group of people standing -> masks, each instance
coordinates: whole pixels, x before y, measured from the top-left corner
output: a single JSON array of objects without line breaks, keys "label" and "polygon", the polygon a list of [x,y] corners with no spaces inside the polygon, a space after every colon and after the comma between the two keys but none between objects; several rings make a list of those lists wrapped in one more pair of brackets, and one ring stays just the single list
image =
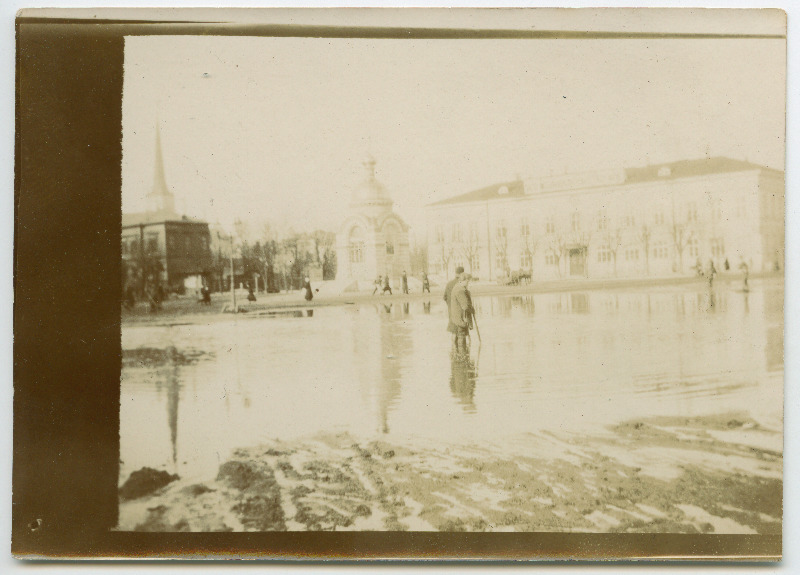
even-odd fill
[{"label": "group of people standing", "polygon": [[[390,296],[393,294],[390,282],[390,278],[388,274],[385,276],[378,276],[374,283],[374,289],[371,295],[375,295],[380,289],[383,296],[388,291]],[[409,290],[408,277],[405,269],[402,274],[401,282],[403,294],[409,294]],[[430,294],[430,283],[426,273],[422,273],[422,294],[426,291]]]},{"label": "group of people standing", "polygon": [[468,288],[469,283],[472,278],[470,274],[465,272],[463,267],[458,266],[455,271],[455,277],[446,285],[443,299],[448,306],[448,331],[454,334],[454,344],[456,354],[467,354],[466,338],[473,327],[474,310],[471,295]]}]

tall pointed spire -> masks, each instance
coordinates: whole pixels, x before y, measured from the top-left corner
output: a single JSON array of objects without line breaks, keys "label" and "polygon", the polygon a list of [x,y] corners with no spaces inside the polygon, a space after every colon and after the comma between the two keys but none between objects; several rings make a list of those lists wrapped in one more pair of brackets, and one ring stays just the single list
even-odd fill
[{"label": "tall pointed spire", "polygon": [[160,122],[156,122],[155,145],[154,177],[152,190],[148,195],[148,207],[149,211],[158,212],[175,213],[174,204],[174,197],[168,187],[166,179],[164,166],[160,132]]}]

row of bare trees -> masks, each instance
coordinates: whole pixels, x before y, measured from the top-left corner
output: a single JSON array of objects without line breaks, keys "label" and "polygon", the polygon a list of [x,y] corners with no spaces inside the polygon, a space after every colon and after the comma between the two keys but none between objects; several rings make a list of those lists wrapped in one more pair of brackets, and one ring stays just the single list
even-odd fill
[{"label": "row of bare trees", "polygon": [[[292,231],[282,233],[266,222],[257,233],[252,233],[247,224],[237,220],[234,227],[235,231],[234,242],[238,253],[234,256],[240,263],[235,273],[244,277],[250,283],[256,275],[262,278],[263,286],[253,285],[254,289],[264,289],[269,292],[300,288],[310,268],[315,267],[321,269],[323,280],[334,279],[336,274],[335,233],[324,230],[303,233]],[[219,288],[224,290],[222,277],[228,272],[230,264],[230,248],[225,246],[225,239],[218,237],[214,257],[214,267],[216,275],[220,278]]]}]

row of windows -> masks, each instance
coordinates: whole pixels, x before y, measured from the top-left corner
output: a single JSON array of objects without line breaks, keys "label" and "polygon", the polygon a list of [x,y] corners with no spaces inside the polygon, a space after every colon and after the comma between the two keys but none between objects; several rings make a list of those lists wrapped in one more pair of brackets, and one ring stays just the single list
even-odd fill
[{"label": "row of windows", "polygon": [[[669,259],[671,252],[671,245],[661,241],[654,243],[650,251],[652,259],[659,260]],[[608,244],[599,245],[596,251],[598,263],[609,263],[614,261],[615,255]],[[725,253],[724,239],[720,238],[712,238],[709,243],[711,256],[716,259],[724,257]],[[626,247],[619,255],[624,260],[630,262],[640,261],[641,253],[639,247]],[[699,258],[699,242],[697,238],[691,238],[687,243],[685,249],[689,258]],[[528,251],[523,251],[519,257],[519,267],[523,269],[531,269],[533,262],[533,255]],[[502,252],[495,252],[495,265],[497,269],[504,269],[508,267],[508,257]],[[560,258],[557,253],[547,252],[544,256],[545,265],[557,265]],[[480,257],[476,254],[470,258],[473,273],[480,270]],[[453,266],[464,266],[464,258],[460,255],[454,257]]]},{"label": "row of windows", "polygon": [[[699,215],[697,204],[693,202],[686,205],[685,210],[685,222],[692,224],[699,222]],[[502,241],[508,238],[508,227],[506,221],[499,220],[494,223],[495,240]],[[597,231],[606,231],[609,226],[609,219],[605,210],[600,210],[595,219]],[[570,231],[579,233],[583,228],[582,216],[580,212],[572,212],[570,219]],[[451,238],[453,243],[462,243],[465,239],[461,223],[454,223],[451,228]],[[618,218],[621,228],[634,228],[637,224],[637,218],[632,214],[626,214]],[[519,225],[519,235],[524,238],[530,237],[532,233],[532,227],[529,221],[522,219]],[[556,234],[556,223],[553,216],[548,216],[544,221],[544,234]],[[649,221],[656,226],[666,225],[667,219],[663,211],[653,213]],[[723,218],[722,205],[718,202],[712,206],[711,215],[713,220],[720,222]],[[437,244],[445,243],[446,235],[444,225],[438,224],[435,232]],[[478,223],[473,221],[468,224],[469,235],[470,241],[478,238]],[[742,215],[743,206],[741,210],[737,208],[737,214]]]}]

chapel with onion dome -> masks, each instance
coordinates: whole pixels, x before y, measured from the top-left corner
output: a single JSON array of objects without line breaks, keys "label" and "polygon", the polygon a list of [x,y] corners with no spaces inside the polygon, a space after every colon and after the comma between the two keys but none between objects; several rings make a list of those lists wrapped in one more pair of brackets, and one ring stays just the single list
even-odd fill
[{"label": "chapel with onion dome", "polygon": [[376,277],[388,275],[393,289],[398,288],[403,272],[410,272],[410,257],[407,224],[393,210],[393,202],[386,189],[376,178],[374,159],[370,157],[363,165],[366,169],[365,179],[353,190],[349,207],[349,216],[342,222],[337,233],[337,281],[344,291],[353,291],[371,289]]}]

